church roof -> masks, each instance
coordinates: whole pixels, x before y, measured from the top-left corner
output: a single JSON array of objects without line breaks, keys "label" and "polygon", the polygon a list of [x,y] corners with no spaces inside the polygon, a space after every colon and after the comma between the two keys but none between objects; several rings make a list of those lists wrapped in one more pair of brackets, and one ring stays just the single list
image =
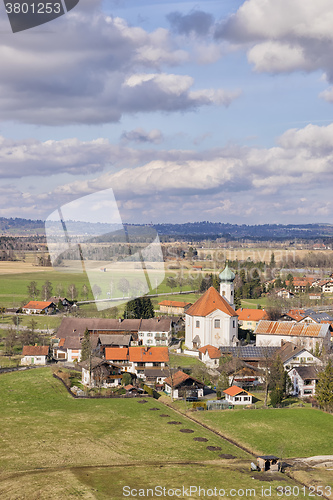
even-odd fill
[{"label": "church roof", "polygon": [[204,317],[208,315],[217,309],[223,312],[232,317],[237,316],[236,312],[228,302],[218,293],[214,287],[210,287],[185,313],[192,316],[199,316]]},{"label": "church roof", "polygon": [[225,268],[219,275],[220,280],[224,282],[229,282],[234,280],[235,278],[235,274],[229,269],[228,264],[227,264]]}]

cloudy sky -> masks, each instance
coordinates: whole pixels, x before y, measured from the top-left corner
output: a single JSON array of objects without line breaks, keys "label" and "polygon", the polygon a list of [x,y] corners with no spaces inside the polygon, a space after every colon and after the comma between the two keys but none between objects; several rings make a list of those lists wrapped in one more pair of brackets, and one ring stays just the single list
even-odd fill
[{"label": "cloudy sky", "polygon": [[79,5],[68,14],[43,26],[12,34],[2,1],[0,5],[0,216],[44,219],[58,207],[86,195],[108,188],[113,190],[123,221],[136,223],[201,221],[206,220],[246,224],[332,222],[333,138],[333,0],[214,0],[174,2],[165,0],[81,0]]}]

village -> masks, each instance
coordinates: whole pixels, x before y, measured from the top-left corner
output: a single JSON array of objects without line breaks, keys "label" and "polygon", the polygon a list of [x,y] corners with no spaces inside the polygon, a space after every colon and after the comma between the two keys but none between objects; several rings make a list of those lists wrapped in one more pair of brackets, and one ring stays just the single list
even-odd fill
[{"label": "village", "polygon": [[[202,408],[231,408],[244,405],[251,407],[257,399],[254,393],[260,389],[265,392],[265,406],[269,390],[274,405],[281,405],[283,399],[292,396],[317,404],[316,391],[319,378],[330,358],[332,343],[333,317],[326,312],[319,312],[311,308],[290,310],[281,314],[278,319],[271,320],[271,310],[235,308],[235,274],[226,263],[224,270],[218,274],[219,291],[211,285],[194,304],[166,299],[159,302],[159,315],[146,319],[119,318],[115,319],[64,317],[49,345],[23,345],[21,366],[38,366],[51,365],[59,370],[74,368],[81,373],[80,387],[75,385],[73,391],[78,395],[84,396],[91,390],[113,389],[113,395],[120,392],[130,395],[141,395],[148,388],[170,397],[171,401],[181,399],[185,401],[202,402]],[[321,286],[327,295],[333,292],[333,279],[317,280],[305,277],[294,279],[275,292],[277,296],[302,292],[310,287],[317,289]],[[60,299],[54,297],[48,301],[31,301],[22,308],[27,315],[51,313]],[[285,376],[284,386],[278,394],[274,394],[274,386],[278,383],[271,374],[271,368],[279,362]],[[184,357],[188,358],[187,368],[182,367]],[[202,369],[190,369],[198,362]],[[242,333],[247,331],[247,340]],[[65,307],[67,299],[62,299]]]}]

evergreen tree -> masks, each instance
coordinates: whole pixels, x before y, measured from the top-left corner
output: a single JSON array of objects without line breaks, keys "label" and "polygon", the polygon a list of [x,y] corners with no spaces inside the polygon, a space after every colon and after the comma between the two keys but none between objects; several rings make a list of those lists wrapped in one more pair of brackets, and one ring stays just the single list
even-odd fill
[{"label": "evergreen tree", "polygon": [[84,337],[82,341],[81,348],[82,346],[81,355],[81,361],[84,361],[91,358],[91,347],[90,334],[88,329],[86,328],[85,332],[84,333]]},{"label": "evergreen tree", "polygon": [[139,319],[141,318],[146,319],[154,317],[154,308],[152,303],[149,297],[140,297],[130,301],[126,304],[123,318],[133,319],[131,318]]},{"label": "evergreen tree", "polygon": [[316,398],[319,404],[327,410],[333,410],[333,365],[332,360],[329,360],[324,370],[320,373],[318,381],[316,388]]},{"label": "evergreen tree", "polygon": [[270,371],[269,380],[270,398],[272,406],[276,406],[280,404],[287,393],[290,386],[290,380],[279,355],[274,360],[271,367]]}]

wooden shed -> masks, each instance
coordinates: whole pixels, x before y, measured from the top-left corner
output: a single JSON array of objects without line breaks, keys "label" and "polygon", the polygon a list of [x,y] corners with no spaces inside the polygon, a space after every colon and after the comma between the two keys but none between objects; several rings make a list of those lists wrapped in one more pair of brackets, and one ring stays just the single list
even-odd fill
[{"label": "wooden shed", "polygon": [[273,471],[279,471],[280,467],[280,465],[279,458],[275,456],[271,455],[267,455],[265,456],[261,456],[257,457],[258,469],[263,472],[268,470]]}]

